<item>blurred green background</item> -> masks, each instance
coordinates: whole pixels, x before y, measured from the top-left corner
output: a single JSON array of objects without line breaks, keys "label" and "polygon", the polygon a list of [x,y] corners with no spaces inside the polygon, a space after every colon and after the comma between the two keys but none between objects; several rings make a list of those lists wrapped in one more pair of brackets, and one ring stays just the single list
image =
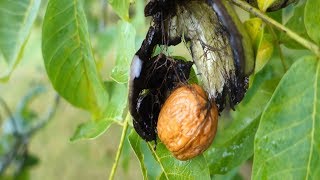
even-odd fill
[{"label": "blurred green background", "polygon": [[[121,133],[121,127],[113,124],[108,131],[96,139],[90,140],[78,141],[72,144],[69,140],[80,123],[90,120],[90,115],[84,111],[73,107],[62,98],[52,120],[32,137],[29,148],[31,154],[36,155],[39,159],[39,163],[28,171],[31,179],[45,179],[49,180],[62,179],[105,179],[109,176],[113,162],[115,158]],[[40,84],[45,86],[47,91],[36,98],[31,105],[32,109],[41,114],[53,103],[55,93],[48,79],[43,62],[41,50],[41,28],[47,1],[42,1],[39,14],[34,25],[24,52],[23,58],[13,73],[9,81],[5,83],[0,83],[0,95],[8,105],[13,112],[23,96],[36,85]],[[116,32],[116,26],[119,19],[112,11],[105,1],[85,1],[85,5],[93,49],[97,63],[101,70],[104,79],[108,79],[110,75],[115,55],[112,48],[114,41],[113,37]],[[116,173],[115,179],[142,179],[139,163],[128,144],[125,144],[124,151],[125,155],[121,158],[119,167]],[[0,106],[1,126],[6,117],[5,112]],[[142,35],[147,27],[142,25]],[[135,16],[135,11],[133,8],[130,15]],[[144,18],[140,16],[140,22],[144,22]],[[0,60],[0,65],[1,69],[5,68],[1,62]],[[139,8],[144,6],[141,0]]]}]

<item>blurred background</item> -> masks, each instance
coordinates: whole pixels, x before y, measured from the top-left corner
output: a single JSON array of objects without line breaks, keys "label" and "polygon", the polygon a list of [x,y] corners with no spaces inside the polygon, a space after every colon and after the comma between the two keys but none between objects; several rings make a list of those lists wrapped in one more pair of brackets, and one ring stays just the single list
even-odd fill
[{"label": "blurred background", "polygon": [[[44,179],[48,180],[63,179],[69,180],[106,179],[109,175],[116,155],[121,134],[122,128],[115,123],[101,136],[93,140],[83,140],[72,142],[70,140],[78,125],[91,119],[90,114],[83,110],[76,108],[61,98],[57,100],[57,96],[47,76],[41,52],[41,30],[47,1],[43,0],[37,18],[32,30],[21,61],[12,74],[9,81],[5,83],[0,83],[0,179]],[[92,48],[99,71],[104,81],[112,80],[111,73],[115,63],[119,41],[120,18],[114,13],[106,0],[97,0],[95,1],[83,1],[88,23]],[[141,169],[138,160],[135,156],[126,137],[119,165],[115,175],[115,179],[142,179]],[[134,26],[136,33],[136,51],[140,46],[150,24],[150,20],[144,17],[145,0],[135,0],[130,9],[130,23]],[[261,83],[258,75],[256,88],[252,88],[252,92],[247,94],[248,100],[244,100],[244,108],[249,101],[255,106],[255,102],[250,101],[262,82],[266,80],[267,88],[273,89],[279,80],[275,74],[284,73],[278,57],[273,60],[274,65],[269,65],[260,73]],[[246,162],[230,172],[230,177],[217,175],[214,179],[251,179],[252,157]],[[173,49],[166,50],[173,56],[178,55],[188,59],[192,59],[182,43]],[[219,123],[219,129],[227,128],[232,119],[227,109],[221,116]],[[241,111],[235,111],[233,117],[245,119],[247,114],[252,114],[251,108],[245,114],[237,113]],[[224,136],[223,132],[218,130],[218,137],[220,133],[222,138],[218,138],[214,141],[218,144],[229,138]],[[249,19],[248,13],[238,10],[242,19]],[[0,55],[0,70],[6,68]],[[151,153],[143,152],[145,157],[153,160]],[[149,170],[160,174],[159,167]],[[294,56],[290,51],[285,57]],[[272,82],[273,87],[269,86],[268,81]],[[149,161],[148,167],[154,167]],[[262,98],[258,95],[257,102]],[[19,138],[19,144],[14,140]],[[11,123],[13,118],[16,123]],[[228,156],[226,152],[223,156]],[[13,154],[17,155],[13,159]]]},{"label": "blurred background", "polygon": [[[113,124],[108,131],[98,138],[93,140],[85,140],[72,143],[69,140],[80,123],[90,120],[90,115],[83,110],[75,108],[64,100],[60,98],[58,105],[55,109],[56,95],[50,83],[46,73],[42,57],[41,48],[41,28],[47,1],[42,1],[39,13],[26,46],[23,57],[20,63],[14,71],[8,82],[4,83],[0,83],[0,96],[1,100],[0,109],[0,123],[1,127],[0,132],[0,170],[5,172],[0,176],[0,179],[76,179],[106,179],[110,173],[111,169],[116,153],[121,133],[121,127]],[[104,80],[109,80],[112,68],[115,58],[114,48],[116,43],[117,24],[119,20],[118,16],[114,13],[105,0],[84,1],[93,50],[102,76]],[[137,159],[131,150],[128,142],[124,143],[123,155],[120,160],[120,164],[115,177],[117,179],[142,179],[140,167]],[[10,161],[10,165],[6,164],[12,152],[18,149],[11,146],[15,143],[14,138],[21,138],[15,135],[10,119],[10,115],[19,123],[17,128],[20,130],[23,125],[29,128],[38,123],[45,118],[47,110],[52,111],[50,118],[46,120],[41,128],[37,129],[28,137],[21,137],[26,139],[16,154],[21,153],[21,159]],[[137,46],[140,44],[147,30],[147,24],[143,16],[144,0],[137,0],[130,11],[130,16],[140,30],[137,30]],[[34,93],[32,100],[27,102],[20,112],[19,107],[30,94]],[[4,61],[0,61],[0,69],[5,68],[3,62]],[[13,177],[18,172],[20,176]],[[21,168],[22,161],[25,165]],[[23,156],[27,153],[28,157]]]}]

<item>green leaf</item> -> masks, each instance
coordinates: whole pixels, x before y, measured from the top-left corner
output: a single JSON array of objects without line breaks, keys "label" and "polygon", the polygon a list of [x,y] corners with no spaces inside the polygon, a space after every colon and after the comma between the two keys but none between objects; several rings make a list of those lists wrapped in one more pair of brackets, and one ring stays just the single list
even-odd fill
[{"label": "green leaf", "polygon": [[272,43],[273,39],[271,35],[265,33],[262,38],[259,44],[258,50],[256,55],[255,72],[256,73],[260,71],[266,64],[270,59],[273,53],[273,45]]},{"label": "green leaf", "polygon": [[264,30],[264,26],[263,21],[259,18],[253,18],[246,20],[244,23],[246,29],[248,33],[249,35],[250,33],[250,38],[254,47],[256,53],[262,34],[263,36]]},{"label": "green leaf", "polygon": [[103,114],[107,106],[108,95],[104,88],[99,76],[94,58],[92,53],[91,48],[86,19],[81,1],[78,0],[72,1],[50,0],[48,5],[43,24],[42,47],[43,56],[47,73],[54,87],[62,97],[63,97],[73,105],[88,110],[93,114],[95,119],[102,119]]},{"label": "green leaf", "polygon": [[108,106],[105,112],[102,120],[100,120],[90,121],[79,125],[76,130],[72,138],[71,137],[71,141],[73,141],[81,139],[92,139],[102,134],[116,121],[121,122],[119,121],[123,121],[124,110],[125,110],[127,103],[127,86],[123,84],[119,84],[115,82],[107,81],[109,82],[105,82],[105,86],[107,91],[110,95],[108,100],[107,101]]},{"label": "green leaf", "polygon": [[[207,160],[210,170],[210,174],[223,174],[240,165],[244,161],[245,161],[253,155],[253,149],[254,137],[259,123],[260,117],[276,86],[279,81],[281,74],[279,74],[279,59],[275,58],[267,64],[267,66],[254,77],[253,85],[251,86],[242,102],[236,106],[236,111],[231,113],[232,123],[225,129],[220,129],[221,122],[219,126],[218,132],[212,146],[204,153]],[[220,118],[220,122],[224,120]]]},{"label": "green leaf", "polygon": [[256,0],[258,4],[259,9],[263,11],[263,12],[268,11],[274,11],[279,10],[284,7],[296,1],[297,0]]},{"label": "green leaf", "polygon": [[261,121],[255,139],[254,149],[255,153],[253,167],[253,179],[282,179],[285,177],[291,179],[318,179],[320,176],[320,149],[320,130],[319,132],[320,122],[320,63],[315,57],[305,57],[292,65],[279,84],[268,105],[262,115]]},{"label": "green leaf", "polygon": [[97,52],[102,58],[106,58],[106,56],[111,49],[114,48],[114,44],[116,39],[117,31],[117,30],[116,26],[108,26],[104,31],[100,32],[99,31],[96,38],[95,38],[97,42],[96,47]]},{"label": "green leaf", "polygon": [[[162,172],[158,178],[161,179],[210,179],[209,172],[206,161],[202,155],[187,161],[180,161],[174,158],[172,154],[168,151],[164,145],[161,142],[157,144],[156,150],[154,150],[154,146],[148,142],[149,152],[151,152],[158,165],[162,171]],[[148,148],[141,148],[141,144],[145,144],[135,131],[132,131],[129,137],[130,143],[136,154],[140,162],[141,168],[145,179],[150,178],[149,171],[147,170],[153,171],[155,167],[152,166],[152,163],[146,164],[144,159],[147,153],[142,151],[148,149]],[[154,174],[153,177],[152,179],[155,179]]]},{"label": "green leaf", "polygon": [[205,159],[203,155],[200,155],[190,160],[186,161],[181,161],[176,159],[167,149],[163,143],[159,142],[157,145],[157,147],[155,151],[154,148],[151,144],[152,143],[148,143],[149,149],[151,150],[154,157],[163,171],[163,175],[161,175],[167,179],[210,179],[209,170]]},{"label": "green leaf", "polygon": [[107,91],[110,96],[109,97],[108,106],[104,114],[104,119],[106,119],[116,121],[123,121],[124,110],[125,110],[127,103],[127,99],[128,94],[127,85],[125,84],[121,84],[114,82],[109,81],[104,83]]},{"label": "green leaf", "polygon": [[214,175],[212,179],[217,180],[241,180],[243,179],[239,173],[239,167],[233,169],[227,173],[223,175]]},{"label": "green leaf", "polygon": [[265,33],[264,29],[264,25],[261,19],[259,18],[251,18],[244,23],[247,30],[250,35],[255,52],[255,74],[261,70],[264,67],[271,57],[273,52],[273,48],[272,39],[271,35]]},{"label": "green leaf", "polygon": [[130,151],[131,153],[131,146],[129,140],[129,136],[131,131],[131,127],[129,126],[127,131],[126,132],[125,138],[123,144],[123,146],[121,154],[121,164],[122,168],[126,174],[128,174],[130,165],[130,162],[132,157]]},{"label": "green leaf", "polygon": [[76,130],[74,134],[70,139],[72,142],[83,139],[92,139],[96,138],[104,133],[114,122],[107,119],[101,119],[103,120],[95,121],[89,121],[85,123],[79,125]]},{"label": "green leaf", "polygon": [[[285,26],[290,29],[297,33],[298,35],[307,39],[310,39],[307,32],[306,28],[304,24],[305,6],[305,4],[301,4],[301,5],[295,7],[294,9],[294,13],[290,19],[285,23]],[[304,49],[305,47],[298,43],[293,39],[289,37],[286,33],[282,32],[280,38],[281,41],[286,47],[296,49]]]},{"label": "green leaf", "polygon": [[275,2],[278,0],[257,0],[258,5],[259,9],[263,11],[264,12]]},{"label": "green leaf", "polygon": [[39,0],[21,0],[17,1],[7,0],[1,0],[0,3],[0,61],[2,59],[1,56],[2,56],[7,65],[7,69],[0,69],[0,82],[7,80],[15,67],[18,63],[22,56],[24,48],[26,44],[33,24],[36,18],[39,8],[41,1]]},{"label": "green leaf", "polygon": [[135,50],[135,38],[136,32],[133,25],[127,22],[122,22],[120,23],[119,24],[119,34],[117,38],[118,42],[117,52],[116,57],[116,64],[112,71],[111,78],[120,83],[126,83],[128,82],[129,72],[131,61],[136,51]]},{"label": "green leaf", "polygon": [[320,44],[320,32],[319,34],[320,28],[320,15],[319,11],[320,7],[320,1],[318,0],[307,0],[304,13],[304,20],[306,29],[308,34],[309,34],[310,38],[314,40],[319,46]]},{"label": "green leaf", "polygon": [[142,153],[141,146],[141,142],[142,140],[137,133],[133,130],[132,130],[129,136],[129,141],[132,148],[140,163],[140,168],[142,172],[144,179],[148,179],[147,172],[147,168],[144,162],[144,154]]},{"label": "green leaf", "polygon": [[192,67],[190,73],[188,83],[190,84],[194,84],[192,83],[198,84],[199,83],[197,75],[195,70],[194,67]]},{"label": "green leaf", "polygon": [[145,31],[147,26],[146,25],[146,18],[144,14],[145,2],[144,0],[135,0],[134,3],[135,10],[135,14],[132,20],[132,23],[135,27],[138,33],[136,34],[143,34],[143,39],[145,36]]},{"label": "green leaf", "polygon": [[231,135],[233,138],[223,144],[219,146],[214,144],[212,148],[211,148],[205,153],[210,169],[210,174],[224,174],[228,172],[233,168],[239,166],[243,162],[250,158],[253,154],[253,148],[254,136],[256,132],[259,122],[259,117],[249,123],[244,125],[240,123],[244,121],[239,122],[235,122],[234,125],[245,126],[241,128],[241,131],[236,134],[224,134],[227,136]]},{"label": "green leaf", "polygon": [[120,18],[125,21],[129,21],[129,14],[130,0],[110,0],[108,1],[111,6],[112,6],[113,10],[117,13]]}]

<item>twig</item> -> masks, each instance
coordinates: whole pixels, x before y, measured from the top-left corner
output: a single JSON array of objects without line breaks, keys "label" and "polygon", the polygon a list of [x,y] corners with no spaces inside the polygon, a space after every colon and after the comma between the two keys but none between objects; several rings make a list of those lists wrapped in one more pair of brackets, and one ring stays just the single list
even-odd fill
[{"label": "twig", "polygon": [[4,174],[3,173],[8,167],[12,161],[17,155],[21,146],[23,146],[24,142],[23,144],[23,139],[21,138],[17,138],[16,142],[14,144],[11,149],[7,154],[2,157],[4,157],[0,163],[0,174]]},{"label": "twig", "polygon": [[14,136],[19,137],[20,135],[18,130],[18,126],[14,117],[9,107],[3,98],[0,97],[0,103],[1,103],[9,118],[11,122],[14,129]]},{"label": "twig", "polygon": [[272,25],[281,31],[285,33],[291,38],[302,45],[307,48],[311,51],[317,56],[320,57],[320,48],[315,44],[303,38],[291,30],[287,28],[273,19],[269,17],[257,9],[253,7],[244,1],[242,0],[229,0],[229,1],[243,9],[260,18],[267,23]]},{"label": "twig", "polygon": [[51,106],[46,114],[46,116],[41,120],[39,120],[39,122],[31,128],[30,129],[26,134],[28,135],[26,136],[31,136],[37,131],[42,128],[47,124],[49,120],[51,120],[55,113],[60,100],[60,97],[57,95],[56,94],[55,100],[52,106]]},{"label": "twig", "polygon": [[[48,112],[44,119],[40,121],[40,122],[33,127],[30,128],[30,130],[24,133],[23,132],[19,132],[15,130],[13,133],[17,133],[17,135],[15,135],[15,141],[9,152],[2,157],[4,157],[0,163],[0,174],[2,174],[8,167],[13,160],[20,154],[25,155],[27,150],[30,137],[36,132],[40,129],[46,124],[47,124],[50,119],[52,119],[52,118],[56,111],[59,101],[59,96],[57,95],[55,99],[55,101],[51,108],[49,108]],[[3,105],[7,112],[11,121],[13,120],[14,125],[16,126],[14,118],[9,108],[5,102],[1,97],[0,101],[2,105]],[[23,102],[28,102],[28,98],[27,100]],[[29,98],[32,96],[28,97]]]},{"label": "twig", "polygon": [[280,41],[279,41],[275,32],[273,28],[269,23],[267,26],[276,42],[276,45],[279,50],[279,55],[282,65],[284,69],[284,72],[286,72],[288,68],[287,67],[285,63],[285,61],[282,51],[280,44]]},{"label": "twig", "polygon": [[121,137],[118,149],[116,156],[115,161],[112,168],[109,178],[109,180],[113,180],[114,178],[115,173],[118,165],[121,154],[122,151],[125,138],[128,127],[128,122],[130,118],[131,117],[129,113],[128,113],[124,122],[124,124]]}]

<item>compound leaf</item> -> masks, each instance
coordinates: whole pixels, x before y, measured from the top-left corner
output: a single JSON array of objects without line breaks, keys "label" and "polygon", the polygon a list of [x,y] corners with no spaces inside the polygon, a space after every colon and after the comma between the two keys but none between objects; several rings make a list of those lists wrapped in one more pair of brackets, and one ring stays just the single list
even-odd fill
[{"label": "compound leaf", "polygon": [[281,179],[284,177],[287,179],[317,179],[320,175],[320,131],[318,131],[320,124],[320,62],[314,57],[305,57],[294,63],[282,79],[265,110],[262,115],[259,127],[255,138],[254,149],[255,153],[253,167],[253,179]]},{"label": "compound leaf", "polygon": [[[237,167],[243,162],[250,158],[253,154],[254,138],[260,119],[261,114],[267,103],[270,99],[275,88],[282,74],[278,73],[281,68],[279,58],[274,58],[268,63],[264,69],[255,75],[252,85],[241,103],[236,106],[236,111],[231,113],[232,121],[230,125],[225,129],[221,129],[222,122],[219,125],[219,129],[215,139],[212,145],[205,153],[206,158],[209,166],[211,175],[216,174],[224,174]],[[220,120],[219,122],[224,121],[224,119]]]},{"label": "compound leaf", "polygon": [[108,95],[104,88],[99,76],[91,49],[87,23],[81,0],[68,1],[50,0],[47,9],[43,24],[42,47],[43,56],[47,73],[54,87],[62,97],[63,97],[73,105],[88,110],[93,114],[95,119],[102,119],[103,114],[107,106]]},{"label": "compound leaf", "polygon": [[16,1],[10,0],[1,0],[0,3],[0,54],[0,60],[3,58],[7,65],[7,68],[3,70],[0,70],[0,82],[7,80],[15,67],[18,63],[22,56],[24,48],[26,44],[33,24],[36,18],[39,8],[41,1],[39,0],[20,0]]}]

